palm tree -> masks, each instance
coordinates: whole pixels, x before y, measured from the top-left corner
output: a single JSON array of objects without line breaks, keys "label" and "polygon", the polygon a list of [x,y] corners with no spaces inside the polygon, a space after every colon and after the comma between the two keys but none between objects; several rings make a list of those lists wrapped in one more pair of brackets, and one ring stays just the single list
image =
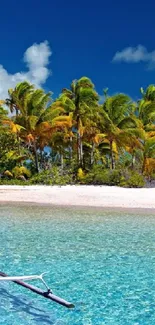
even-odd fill
[{"label": "palm tree", "polygon": [[49,131],[51,127],[49,122],[47,121],[50,116],[50,112],[51,108],[47,106],[50,101],[50,94],[45,94],[43,90],[39,89],[25,93],[23,99],[21,96],[21,103],[19,100],[19,105],[20,109],[16,118],[16,122],[23,127],[21,134],[21,136],[24,140],[28,146],[34,153],[36,170],[37,172],[39,171],[38,152],[39,142],[39,138],[43,138]]},{"label": "palm tree", "polygon": [[28,94],[30,94],[34,89],[34,85],[33,85],[26,81],[20,83],[18,83],[14,89],[10,88],[8,91],[9,98],[7,98],[5,102],[6,104],[9,108],[11,113],[16,112],[16,116],[17,116],[19,111],[21,110],[24,105],[24,101]]},{"label": "palm tree", "polygon": [[144,100],[147,101],[155,101],[155,85],[149,85],[146,90],[145,92],[144,90],[141,86],[140,91]]},{"label": "palm tree", "polygon": [[[85,144],[89,149],[90,155],[90,165],[91,167],[94,163],[94,159],[96,148],[104,141],[105,137],[105,135],[103,134],[101,134],[100,127],[99,128],[101,117],[100,119],[99,109],[94,113],[94,117],[93,119],[87,118],[85,121],[84,132],[83,140]],[[87,153],[86,154],[87,156]]]},{"label": "palm tree", "polygon": [[133,113],[133,108],[134,110],[133,104],[128,96],[124,94],[117,94],[111,97],[106,97],[101,114],[102,118],[102,123],[101,125],[102,133],[106,135],[105,139],[109,144],[110,155],[111,161],[111,168],[114,169],[115,167],[115,156],[118,152],[119,149],[124,148],[129,143],[129,139],[134,136],[137,131],[138,126],[138,122],[136,118]]},{"label": "palm tree", "polygon": [[[26,89],[23,93],[23,97],[20,92],[20,97],[14,96],[14,107],[17,107],[16,112],[18,108],[18,114],[16,114],[15,123],[21,127],[20,132],[20,136],[25,142],[28,146],[30,150],[34,153],[36,170],[38,173],[39,169],[38,154],[38,150],[43,148],[49,142],[51,135],[55,128],[59,128],[66,124],[64,123],[70,123],[65,119],[69,119],[69,117],[59,116],[63,109],[52,104],[51,95],[50,93],[45,94],[42,89],[33,89],[33,85],[27,88],[24,84],[24,89]],[[20,84],[20,90],[22,87]]]},{"label": "palm tree", "polygon": [[141,87],[141,92],[143,97],[138,103],[137,109],[138,111],[138,116],[140,120],[143,124],[143,127],[145,132],[145,136],[143,142],[143,157],[142,170],[143,174],[146,168],[147,160],[153,158],[151,159],[155,159],[155,87],[154,85],[150,85],[145,92]]},{"label": "palm tree", "polygon": [[[8,111],[1,106],[0,107],[0,126],[3,126],[4,124],[4,120],[8,118]],[[0,101],[0,105],[4,103],[4,101]]]},{"label": "palm tree", "polygon": [[94,86],[90,79],[86,77],[83,77],[78,80],[74,80],[71,85],[70,89],[63,89],[62,94],[60,98],[64,106],[66,112],[73,112],[73,120],[75,121],[74,130],[75,134],[76,132],[77,140],[77,153],[78,167],[79,167],[83,166],[83,142],[82,142],[85,123],[88,118],[91,119],[94,117],[94,112],[97,110],[98,106],[98,101],[99,97],[94,88]]}]

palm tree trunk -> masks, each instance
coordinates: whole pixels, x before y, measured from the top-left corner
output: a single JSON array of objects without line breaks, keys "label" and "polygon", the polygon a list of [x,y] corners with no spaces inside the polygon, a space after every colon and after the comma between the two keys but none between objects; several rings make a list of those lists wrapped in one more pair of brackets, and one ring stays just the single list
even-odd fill
[{"label": "palm tree trunk", "polygon": [[115,169],[115,160],[113,152],[113,148],[112,147],[113,141],[110,141],[110,150],[111,164],[111,169]]},{"label": "palm tree trunk", "polygon": [[77,139],[77,158],[79,167],[82,167],[83,165],[83,145],[81,137],[81,136],[78,132]]},{"label": "palm tree trunk", "polygon": [[145,170],[146,160],[146,156],[144,154],[143,159],[142,171],[142,175],[143,174]]},{"label": "palm tree trunk", "polygon": [[71,135],[70,140],[69,153],[69,157],[70,163],[71,165],[73,154],[73,139]]},{"label": "palm tree trunk", "polygon": [[35,161],[36,172],[39,173],[39,166],[38,155],[36,146],[36,142],[34,140],[33,147],[34,151]]},{"label": "palm tree trunk", "polygon": [[80,165],[82,168],[83,164],[83,145],[82,140],[80,135]]},{"label": "palm tree trunk", "polygon": [[60,158],[61,166],[61,171],[63,172],[64,167],[64,163],[63,154],[61,150],[60,154]]},{"label": "palm tree trunk", "polygon": [[77,120],[77,154],[78,166],[81,167],[83,166],[83,147],[82,140],[80,132],[80,119],[78,115]]},{"label": "palm tree trunk", "polygon": [[79,116],[77,116],[77,156],[78,166],[80,163],[80,140],[79,125]]},{"label": "palm tree trunk", "polygon": [[132,161],[131,168],[134,169],[135,161],[135,154],[133,152],[132,157]]},{"label": "palm tree trunk", "polygon": [[43,152],[41,148],[40,151],[40,167],[41,171],[43,169],[45,169],[45,165],[43,157]]},{"label": "palm tree trunk", "polygon": [[[20,140],[20,137],[18,131],[16,136],[17,138],[17,145],[18,155],[20,156],[21,149],[20,151],[21,147]],[[20,164],[21,166],[21,163]]]},{"label": "palm tree trunk", "polygon": [[18,109],[19,108],[15,107],[16,115],[17,118],[18,116]]},{"label": "palm tree trunk", "polygon": [[91,158],[90,156],[91,160],[90,162],[91,166],[94,164],[94,155],[95,147],[95,143],[92,143],[91,154]]},{"label": "palm tree trunk", "polygon": [[144,149],[143,154],[143,160],[142,171],[142,175],[144,173],[145,169],[146,161],[147,157],[146,156],[147,154],[145,150],[146,142],[147,141],[144,141],[143,146]]},{"label": "palm tree trunk", "polygon": [[77,134],[77,157],[78,165],[80,165],[80,143],[79,134]]}]

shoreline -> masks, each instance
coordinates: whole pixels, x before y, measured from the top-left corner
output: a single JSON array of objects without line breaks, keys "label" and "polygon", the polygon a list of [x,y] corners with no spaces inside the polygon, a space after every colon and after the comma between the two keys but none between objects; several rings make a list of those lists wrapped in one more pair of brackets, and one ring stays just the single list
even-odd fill
[{"label": "shoreline", "polygon": [[101,212],[113,214],[113,213],[117,214],[117,213],[121,214],[125,213],[133,215],[135,214],[142,215],[151,215],[155,216],[155,208],[141,208],[113,207],[104,206],[104,207],[98,206],[94,206],[74,205],[59,205],[48,203],[28,202],[15,201],[15,202],[12,201],[8,202],[4,201],[0,201],[0,207],[24,207],[33,207],[53,209],[65,210],[78,211],[76,210],[83,212],[90,212],[90,211],[95,213],[96,211]]},{"label": "shoreline", "polygon": [[12,205],[16,204],[21,205],[26,204],[48,206],[67,207],[82,208],[86,209],[93,208],[104,209],[113,211],[117,210],[128,211],[147,211],[155,213],[155,188],[122,188],[114,186],[94,186],[78,185],[56,186],[46,186],[41,185],[29,186],[5,185],[0,185],[0,204],[3,205]]}]

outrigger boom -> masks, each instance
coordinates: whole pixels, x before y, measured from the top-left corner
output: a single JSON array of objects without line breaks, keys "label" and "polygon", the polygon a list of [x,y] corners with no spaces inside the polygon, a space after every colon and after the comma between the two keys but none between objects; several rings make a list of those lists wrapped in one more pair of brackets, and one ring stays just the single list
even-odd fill
[{"label": "outrigger boom", "polygon": [[[42,275],[21,276],[8,276],[6,273],[0,272],[0,281],[13,281],[13,282],[26,288],[44,297],[64,306],[68,308],[74,308],[74,304],[71,303],[53,294],[49,287],[47,285],[43,278],[43,276],[45,273],[40,274]],[[35,279],[39,279],[43,282],[46,287],[47,290],[45,291],[41,290],[40,288],[33,286],[27,283],[22,281],[23,280],[28,280],[26,281],[33,280]]]},{"label": "outrigger boom", "polygon": [[27,281],[31,280],[40,279],[43,283],[47,289],[48,291],[49,289],[51,293],[51,291],[49,287],[47,285],[43,278],[43,275],[47,272],[45,272],[39,275],[23,276],[5,276],[7,277],[2,276],[2,278],[0,275],[0,281],[12,281],[23,280],[27,280]]}]

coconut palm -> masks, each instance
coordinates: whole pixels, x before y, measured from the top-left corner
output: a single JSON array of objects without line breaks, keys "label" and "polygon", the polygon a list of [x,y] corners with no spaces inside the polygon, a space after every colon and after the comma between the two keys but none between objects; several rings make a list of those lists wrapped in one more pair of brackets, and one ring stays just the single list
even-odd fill
[{"label": "coconut palm", "polygon": [[117,94],[113,96],[106,98],[102,108],[102,123],[101,125],[102,133],[106,135],[105,139],[109,144],[110,155],[111,161],[111,168],[114,169],[115,167],[115,157],[118,153],[118,151],[126,146],[133,135],[137,135],[138,131],[138,121],[133,113],[134,106],[131,100],[127,95],[123,94]]},{"label": "coconut palm", "polygon": [[41,89],[31,89],[28,93],[28,91],[22,96],[18,102],[18,107],[21,107],[18,110],[18,114],[15,119],[16,123],[22,127],[20,134],[20,136],[25,142],[29,148],[34,153],[36,170],[38,173],[39,169],[38,154],[38,150],[43,148],[50,141],[51,133],[57,128],[61,128],[65,126],[69,121],[69,117],[59,116],[63,109],[59,107],[52,104],[51,95],[50,93],[45,94],[45,92]]},{"label": "coconut palm", "polygon": [[[8,118],[8,111],[7,110],[2,107],[4,106],[0,106],[0,126],[3,126],[4,124],[4,120]],[[0,101],[0,105],[3,105],[4,103],[4,101]]]},{"label": "coconut palm", "polygon": [[16,115],[18,115],[18,112],[23,108],[25,99],[29,93],[30,94],[34,89],[34,85],[33,85],[26,81],[18,83],[14,89],[10,88],[8,91],[9,98],[7,98],[5,102],[8,107],[9,107],[11,113],[16,112]]},{"label": "coconut palm", "polygon": [[[94,163],[95,152],[96,152],[98,146],[103,142],[105,138],[105,134],[101,134],[100,128],[99,127],[101,119],[100,117],[99,110],[96,110],[96,114],[94,111],[94,119],[87,118],[85,121],[83,140],[85,145],[88,149],[87,151],[89,152],[90,158],[90,165],[91,167]],[[89,153],[86,153],[86,157],[88,154]]]},{"label": "coconut palm", "polygon": [[94,117],[94,113],[97,109],[98,105],[98,101],[99,97],[94,88],[94,86],[90,79],[86,77],[83,77],[78,80],[74,80],[71,85],[70,89],[63,89],[62,93],[62,97],[60,97],[60,100],[62,100],[64,107],[66,112],[71,111],[73,112],[73,119],[75,122],[74,127],[74,131],[77,137],[77,158],[79,167],[83,165],[83,144],[82,139],[83,139],[85,123],[88,118],[91,119]]},{"label": "coconut palm", "polygon": [[[138,116],[142,123],[143,123],[143,127],[145,132],[145,136],[143,142],[143,155],[142,172],[145,172],[146,168],[146,165],[148,165],[148,159],[151,159],[149,163],[154,165],[154,163],[153,159],[155,159],[155,87],[154,85],[150,85],[145,92],[141,87],[141,91],[143,98],[138,102],[138,106],[137,108],[138,112]],[[149,167],[150,169],[151,171],[151,167]]]},{"label": "coconut palm", "polygon": [[145,91],[144,90],[141,86],[140,91],[144,100],[147,101],[155,101],[155,85],[149,85]]}]

